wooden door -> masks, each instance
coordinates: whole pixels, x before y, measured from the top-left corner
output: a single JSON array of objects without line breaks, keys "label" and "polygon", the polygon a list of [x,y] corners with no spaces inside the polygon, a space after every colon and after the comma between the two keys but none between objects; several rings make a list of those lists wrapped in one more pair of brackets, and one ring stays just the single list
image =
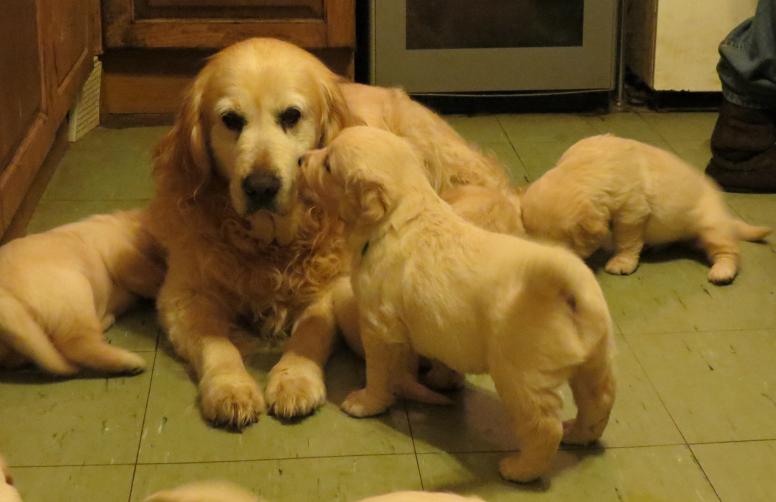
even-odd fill
[{"label": "wooden door", "polygon": [[0,18],[0,115],[0,235],[10,222],[53,142],[56,131],[74,100],[77,92],[91,69],[94,43],[94,21],[99,4],[92,0],[5,0]]},{"label": "wooden door", "polygon": [[307,48],[322,48],[355,47],[355,0],[103,0],[103,16],[105,43],[108,48],[182,48],[219,49],[246,38],[260,36],[280,38]]}]

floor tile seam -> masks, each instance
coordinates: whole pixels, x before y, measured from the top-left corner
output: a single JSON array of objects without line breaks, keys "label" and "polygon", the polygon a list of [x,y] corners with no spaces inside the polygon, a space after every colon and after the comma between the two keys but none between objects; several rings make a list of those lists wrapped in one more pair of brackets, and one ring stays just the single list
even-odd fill
[{"label": "floor tile seam", "polygon": [[409,412],[407,401],[403,399],[402,405],[405,415],[412,445],[413,450],[413,454],[415,461],[417,469],[419,479],[421,487],[421,490],[424,490],[424,483],[422,474],[419,462],[417,449],[414,434],[412,427],[412,423]]},{"label": "floor tile seam", "polygon": [[769,327],[759,327],[737,328],[727,328],[705,329],[694,330],[689,329],[674,331],[659,331],[637,332],[629,332],[621,328],[620,334],[624,337],[627,336],[647,336],[670,335],[695,334],[710,333],[725,333],[748,332],[764,332],[776,330],[776,326]]},{"label": "floor tile seam", "polygon": [[[604,452],[610,450],[645,449],[649,448],[684,447],[689,445],[682,442],[666,442],[655,444],[645,444],[623,445],[616,446],[610,445],[601,445],[588,447],[568,446],[561,446],[558,451],[561,452]],[[480,454],[501,454],[516,453],[520,451],[519,448],[507,450],[443,450],[419,451],[416,455],[443,454],[457,455]]]},{"label": "floor tile seam", "polygon": [[143,441],[143,434],[149,406],[155,370],[156,362],[158,357],[159,339],[158,333],[157,333],[152,364],[150,370],[151,371],[147,390],[146,399],[143,416],[141,422],[135,458],[130,483],[130,488],[127,501],[131,501],[139,457]]},{"label": "floor tile seam", "polygon": [[671,142],[659,129],[655,127],[643,116],[643,112],[637,111],[635,113],[639,116],[646,125],[651,130],[667,144],[671,148],[671,152],[679,156],[679,152],[677,150]]},{"label": "floor tile seam", "polygon": [[507,133],[504,127],[499,118],[496,119],[503,133],[507,138],[507,142],[515,155],[521,166],[525,175],[524,180],[523,180],[525,184],[529,184],[533,181],[529,177],[528,169],[526,163],[518,151],[515,145]]},{"label": "floor tile seam", "polygon": [[720,440],[698,441],[689,442],[687,446],[693,447],[693,446],[716,445],[734,444],[743,443],[757,443],[776,442],[776,437],[767,437],[765,438],[754,438],[742,439]]},{"label": "floor tile seam", "polygon": [[176,461],[164,462],[151,462],[139,461],[135,464],[137,467],[144,466],[185,465],[210,464],[223,464],[236,463],[259,462],[296,461],[356,458],[381,457],[414,457],[414,452],[398,452],[396,453],[374,453],[352,454],[326,455],[301,456],[289,457],[265,458],[255,458],[224,460],[223,459],[211,460]]},{"label": "floor tile seam", "polygon": [[626,335],[623,334],[623,338],[631,353],[635,359],[640,369],[641,369],[653,391],[674,425],[682,440],[685,446],[689,445],[687,439],[681,428],[680,428],[676,419],[671,412],[664,399],[654,382],[651,376],[644,365],[637,351],[632,346]]}]

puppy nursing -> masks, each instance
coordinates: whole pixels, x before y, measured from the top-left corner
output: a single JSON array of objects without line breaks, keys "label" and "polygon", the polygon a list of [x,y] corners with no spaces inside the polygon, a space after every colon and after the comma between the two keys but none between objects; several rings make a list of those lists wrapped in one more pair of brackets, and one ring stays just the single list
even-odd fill
[{"label": "puppy nursing", "polygon": [[[349,395],[342,406],[347,413],[360,417],[381,413],[393,404],[397,394],[406,393],[415,377],[414,354],[436,359],[453,369],[465,373],[490,373],[511,418],[521,451],[502,460],[499,471],[507,480],[530,481],[546,472],[561,441],[583,444],[598,440],[606,426],[614,398],[614,383],[610,363],[612,326],[604,296],[590,269],[568,250],[486,231],[463,220],[435,194],[424,176],[421,163],[409,144],[388,132],[362,127],[345,129],[329,147],[307,155],[301,171],[305,182],[345,223],[353,259],[352,284],[359,303],[360,325],[367,363],[367,387]],[[562,404],[556,388],[569,380],[578,409],[576,420],[563,425],[557,415]]]},{"label": "puppy nursing", "polygon": [[770,228],[752,226],[737,219],[731,215],[717,186],[708,178],[672,154],[646,144],[609,135],[602,135],[581,140],[566,151],[556,166],[529,187],[521,198],[523,222],[529,235],[545,238],[566,244],[582,257],[587,258],[612,237],[615,255],[606,264],[606,271],[613,274],[631,274],[637,267],[643,245],[655,245],[684,240],[699,240],[712,265],[707,278],[716,285],[730,283],[737,274],[739,262],[738,240],[759,241],[770,233]]},{"label": "puppy nursing", "polygon": [[11,241],[0,249],[0,366],[16,366],[31,361],[48,372],[59,375],[73,375],[83,368],[107,372],[139,372],[145,368],[144,360],[136,354],[109,344],[103,339],[103,331],[113,323],[114,317],[130,306],[138,296],[154,298],[164,276],[164,267],[156,251],[154,242],[144,228],[144,213],[136,210],[95,216],[45,232]]}]

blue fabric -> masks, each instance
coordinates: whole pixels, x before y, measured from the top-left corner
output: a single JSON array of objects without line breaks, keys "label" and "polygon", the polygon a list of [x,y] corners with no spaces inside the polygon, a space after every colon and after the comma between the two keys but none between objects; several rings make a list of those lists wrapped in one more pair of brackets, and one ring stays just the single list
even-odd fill
[{"label": "blue fabric", "polygon": [[759,0],[754,17],[745,21],[735,28],[720,44],[719,51],[721,58],[717,67],[725,98],[732,103],[751,108],[770,109],[776,108],[776,0]]}]

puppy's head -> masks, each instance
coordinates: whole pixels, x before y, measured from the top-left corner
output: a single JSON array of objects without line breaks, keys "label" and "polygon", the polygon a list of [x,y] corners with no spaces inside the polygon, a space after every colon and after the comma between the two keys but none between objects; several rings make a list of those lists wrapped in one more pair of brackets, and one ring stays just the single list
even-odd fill
[{"label": "puppy's head", "polygon": [[337,77],[312,55],[293,45],[273,39],[258,38],[244,41],[227,48],[215,55],[198,75],[185,99],[174,128],[160,146],[158,156],[168,155],[167,160],[158,164],[180,170],[193,198],[211,182],[216,182],[225,187],[234,210],[241,216],[249,218],[258,213],[268,212],[276,216],[288,215],[295,204],[297,159],[306,151],[328,143],[343,127],[352,124],[352,118],[337,84]]},{"label": "puppy's head", "polygon": [[347,225],[370,226],[382,221],[395,207],[402,197],[425,188],[431,189],[422,169],[422,161],[408,142],[389,132],[369,127],[359,126],[345,129],[332,142],[328,147],[309,152],[299,160],[303,187],[315,193],[323,206],[328,210],[337,214]]}]

